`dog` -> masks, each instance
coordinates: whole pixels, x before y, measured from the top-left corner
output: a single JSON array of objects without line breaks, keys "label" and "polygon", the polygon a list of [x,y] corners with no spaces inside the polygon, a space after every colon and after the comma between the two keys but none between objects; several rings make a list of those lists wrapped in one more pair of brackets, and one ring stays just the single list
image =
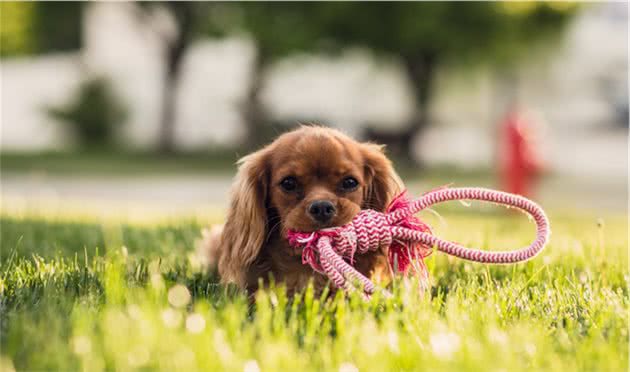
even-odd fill
[{"label": "dog", "polygon": [[[302,126],[297,129],[283,134],[270,144],[238,161],[238,171],[231,190],[231,200],[226,222],[205,232],[202,247],[203,259],[209,268],[217,270],[223,283],[235,283],[251,295],[257,291],[260,282],[267,283],[272,280],[285,286],[290,295],[303,290],[312,279],[317,294],[328,285],[328,278],[302,263],[301,250],[290,246],[286,237],[287,229],[307,232],[346,224],[362,209],[372,209],[384,212],[391,200],[403,190],[403,184],[381,146],[370,143],[361,143],[334,129],[318,126]],[[359,272],[375,280],[389,280],[393,276],[385,249],[355,256],[354,265]]]}]

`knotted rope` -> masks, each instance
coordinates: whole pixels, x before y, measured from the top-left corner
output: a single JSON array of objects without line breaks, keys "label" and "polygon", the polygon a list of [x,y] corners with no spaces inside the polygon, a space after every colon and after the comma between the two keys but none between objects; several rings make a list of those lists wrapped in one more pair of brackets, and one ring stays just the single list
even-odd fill
[{"label": "knotted rope", "polygon": [[[296,248],[302,248],[302,260],[304,264],[309,264],[314,270],[327,276],[336,287],[351,290],[354,283],[358,283],[362,288],[365,295],[369,297],[375,290],[374,284],[351,265],[357,250],[360,254],[381,249],[388,253],[390,263],[395,271],[406,272],[413,261],[418,264],[422,275],[427,275],[423,260],[431,251],[432,247],[453,256],[476,262],[499,264],[522,262],[535,256],[544,248],[550,233],[548,217],[539,205],[524,197],[504,192],[481,188],[441,188],[429,192],[415,200],[409,200],[404,193],[395,198],[385,213],[372,210],[363,210],[355,216],[351,222],[345,225],[308,233],[293,231],[288,232],[289,243]],[[427,225],[413,215],[435,204],[454,200],[472,200],[487,201],[519,209],[530,215],[537,225],[536,238],[531,245],[515,251],[486,251],[468,248],[453,242],[436,237]]]}]

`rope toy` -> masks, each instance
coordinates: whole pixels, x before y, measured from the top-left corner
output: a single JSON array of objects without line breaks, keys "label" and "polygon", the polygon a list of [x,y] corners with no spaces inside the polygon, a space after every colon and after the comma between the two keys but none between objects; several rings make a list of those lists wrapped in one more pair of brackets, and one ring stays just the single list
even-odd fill
[{"label": "rope toy", "polygon": [[[482,188],[451,188],[445,187],[430,191],[415,200],[408,199],[405,191],[395,198],[384,213],[372,210],[363,210],[355,216],[351,222],[342,226],[311,232],[288,231],[289,244],[296,249],[302,248],[302,262],[309,265],[316,271],[327,276],[335,287],[349,291],[353,289],[355,283],[360,285],[366,298],[375,292],[375,286],[371,281],[352,266],[356,252],[362,254],[380,249],[387,250],[390,264],[395,271],[405,273],[413,266],[419,274],[428,279],[428,274],[423,259],[430,254],[434,246],[440,251],[456,257],[476,262],[496,264],[505,264],[525,261],[537,255],[544,247],[548,240],[550,232],[548,217],[539,205],[524,197],[504,192]],[[456,243],[439,238],[432,234],[431,228],[413,215],[437,203],[454,200],[475,200],[491,202],[519,209],[530,215],[537,225],[536,239],[529,246],[513,251],[486,251],[467,248]]]}]

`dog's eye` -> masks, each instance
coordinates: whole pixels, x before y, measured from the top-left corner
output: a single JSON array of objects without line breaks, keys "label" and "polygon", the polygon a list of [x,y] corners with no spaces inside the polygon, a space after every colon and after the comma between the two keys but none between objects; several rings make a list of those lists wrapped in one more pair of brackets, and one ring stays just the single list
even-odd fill
[{"label": "dog's eye", "polygon": [[353,177],[347,177],[342,180],[341,187],[344,191],[349,191],[355,189],[359,184],[357,180]]},{"label": "dog's eye", "polygon": [[280,186],[281,186],[283,190],[288,191],[288,192],[296,190],[298,185],[297,181],[295,177],[290,176],[285,178],[280,182]]}]

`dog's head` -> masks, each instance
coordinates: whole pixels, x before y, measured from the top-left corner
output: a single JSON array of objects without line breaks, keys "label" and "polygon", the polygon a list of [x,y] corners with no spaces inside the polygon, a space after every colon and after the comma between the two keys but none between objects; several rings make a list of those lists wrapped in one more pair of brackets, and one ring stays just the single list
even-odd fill
[{"label": "dog's head", "polygon": [[[233,190],[231,206],[222,238],[222,255],[219,267],[224,279],[242,284],[244,272],[257,256],[265,242],[278,234],[284,239],[287,230],[309,231],[346,224],[362,209],[384,210],[395,195],[401,191],[401,183],[390,162],[383,153],[381,146],[368,143],[360,143],[336,130],[321,127],[305,126],[279,137],[270,145],[241,159]],[[286,254],[297,254],[293,250],[286,247]]]}]

